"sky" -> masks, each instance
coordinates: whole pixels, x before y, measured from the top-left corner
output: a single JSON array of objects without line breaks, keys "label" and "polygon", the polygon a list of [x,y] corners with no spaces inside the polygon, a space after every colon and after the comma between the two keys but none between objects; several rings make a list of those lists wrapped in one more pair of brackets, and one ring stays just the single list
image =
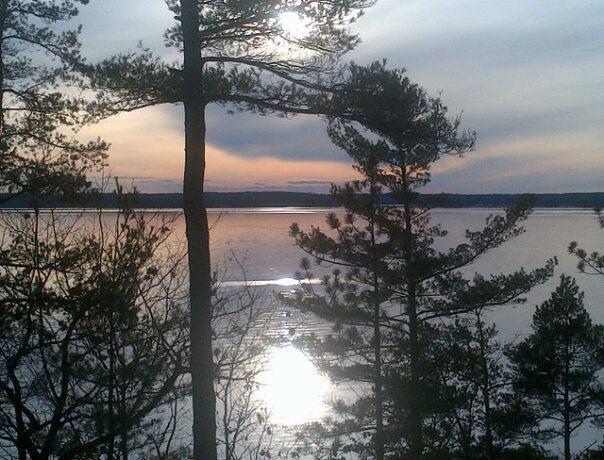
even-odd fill
[{"label": "sky", "polygon": [[[405,67],[410,78],[435,96],[440,94],[451,115],[462,113],[463,127],[478,131],[477,148],[462,158],[448,156],[433,167],[433,181],[425,191],[456,193],[540,193],[604,191],[604,4],[603,0],[379,0],[352,28],[363,39],[360,45],[344,59],[363,64],[386,58],[391,67]],[[288,119],[241,113],[230,116],[224,108],[212,107],[208,109],[207,154],[207,189],[216,191],[279,190],[326,192],[332,182],[340,183],[355,177],[346,153],[332,146],[326,134],[323,120],[304,115]],[[182,106],[162,106],[119,115],[85,129],[83,136],[100,136],[111,143],[108,170],[145,192],[180,192],[184,153]],[[179,57],[163,45],[163,32],[174,20],[162,0],[93,0],[81,11],[83,53],[91,62],[135,48],[140,41],[171,62]]]}]

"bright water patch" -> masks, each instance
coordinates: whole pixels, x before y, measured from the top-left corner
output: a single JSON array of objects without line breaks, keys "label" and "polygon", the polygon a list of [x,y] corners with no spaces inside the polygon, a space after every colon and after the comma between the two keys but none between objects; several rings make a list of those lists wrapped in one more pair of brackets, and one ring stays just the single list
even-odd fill
[{"label": "bright water patch", "polygon": [[319,373],[317,369],[306,354],[292,345],[287,345],[282,347],[275,347],[270,351],[266,368],[261,377],[261,398],[266,404],[271,414],[271,420],[277,424],[291,426],[318,420],[327,414],[329,409],[326,400],[332,388],[327,377]]}]

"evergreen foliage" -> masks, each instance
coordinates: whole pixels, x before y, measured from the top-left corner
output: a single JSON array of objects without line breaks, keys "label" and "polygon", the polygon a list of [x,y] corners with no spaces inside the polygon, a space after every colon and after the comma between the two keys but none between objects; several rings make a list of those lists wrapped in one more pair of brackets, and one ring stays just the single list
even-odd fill
[{"label": "evergreen foliage", "polygon": [[[373,4],[375,0],[337,0],[300,2],[296,0],[267,0],[251,2],[211,0],[202,2],[192,2],[197,13],[198,38],[194,51],[200,53],[201,79],[197,82],[203,104],[227,105],[230,110],[249,110],[262,114],[277,112],[285,116],[297,113],[322,113],[328,111],[324,91],[333,90],[341,73],[339,58],[359,44],[359,37],[346,27],[363,14],[363,10]],[[184,68],[162,61],[148,49],[142,47],[139,52],[118,54],[93,66],[87,66],[88,76],[95,87],[101,91],[102,108],[107,115],[165,103],[182,103],[186,96],[183,92]],[[183,52],[186,47],[182,22],[184,7],[180,0],[170,0],[166,3],[178,22],[165,33],[166,45]],[[283,15],[297,18],[305,30],[301,35],[291,33],[283,24]]]},{"label": "evergreen foliage", "polygon": [[100,140],[82,143],[74,139],[74,133],[90,119],[92,105],[82,96],[80,75],[76,70],[82,63],[79,41],[80,28],[66,29],[65,24],[77,17],[79,4],[87,4],[89,0],[46,0],[40,1],[18,0],[1,0],[0,5],[0,190],[12,195],[32,192],[36,195],[71,195],[90,186],[86,179],[86,173],[101,167],[105,158],[106,144]]},{"label": "evergreen foliage", "polygon": [[[194,458],[212,460],[217,458],[212,323],[212,284],[208,221],[204,194],[205,166],[206,106],[211,103],[228,104],[242,110],[252,110],[261,113],[324,113],[323,91],[332,77],[338,75],[337,63],[340,55],[353,48],[358,39],[345,28],[374,0],[263,0],[259,1],[221,0],[169,0],[166,5],[174,13],[177,23],[165,33],[166,44],[182,52],[183,65],[176,69],[162,62],[147,51],[136,54],[120,54],[97,65],[85,67],[93,87],[104,90],[98,112],[110,115],[122,111],[166,103],[183,103],[185,118],[185,162],[183,196],[188,246],[191,344],[191,353],[197,357],[191,364],[193,413]],[[307,23],[310,31],[301,38],[284,29],[282,14],[294,14]]]},{"label": "evergreen foliage", "polygon": [[[604,254],[597,251],[588,252],[588,251],[579,247],[577,241],[571,242],[568,249],[569,253],[575,255],[579,260],[577,268],[582,272],[585,272],[604,276]],[[604,213],[601,208],[597,207],[594,209],[600,228],[604,229]]]},{"label": "evergreen foliage", "polygon": [[528,420],[533,421],[524,427],[530,435],[543,439],[564,438],[564,460],[571,460],[571,436],[587,421],[594,420],[603,415],[604,387],[598,375],[604,366],[604,326],[592,324],[590,317],[583,304],[584,295],[571,277],[563,275],[558,286],[549,299],[538,307],[533,317],[532,334],[519,344],[510,348],[508,354],[513,370],[514,391],[518,394]]},{"label": "evergreen foliage", "polygon": [[[418,86],[410,82],[402,70],[388,70],[384,63],[377,62],[365,68],[352,64],[345,84],[334,96],[334,106],[345,108],[346,116],[330,119],[329,136],[353,158],[362,179],[332,189],[334,197],[345,212],[326,216],[327,232],[318,227],[305,231],[293,223],[291,233],[299,247],[310,255],[317,264],[338,267],[332,275],[324,279],[322,292],[309,294],[300,300],[302,307],[334,323],[334,336],[315,338],[313,345],[323,366],[335,380],[365,382],[369,390],[351,404],[341,402],[335,407],[343,419],[333,421],[333,429],[328,433],[335,440],[331,448],[340,453],[351,448],[361,454],[382,458],[386,453],[408,451],[417,456],[429,450],[429,419],[435,415],[432,409],[435,394],[429,382],[433,379],[434,365],[430,351],[434,326],[439,321],[446,322],[459,315],[522,300],[522,295],[551,276],[555,260],[549,261],[544,267],[531,271],[520,269],[510,274],[467,276],[467,268],[481,256],[521,233],[520,224],[530,213],[530,200],[526,199],[497,215],[489,216],[482,231],[466,231],[466,242],[442,251],[436,243],[448,234],[441,226],[430,223],[430,207],[416,202],[417,190],[429,183],[431,165],[445,155],[459,155],[472,148],[475,134],[460,131],[460,118],[450,119],[440,99],[431,98]],[[395,207],[382,205],[379,198],[386,193],[392,194],[403,205]],[[303,276],[312,276],[310,261],[302,260]],[[355,438],[346,443],[341,436]]]},{"label": "evergreen foliage", "polygon": [[501,434],[499,414],[504,407],[503,390],[507,384],[507,375],[503,358],[503,349],[500,343],[496,341],[497,331],[494,325],[488,326],[483,319],[484,312],[477,310],[471,314],[444,324],[430,326],[427,335],[428,360],[433,370],[424,385],[430,385],[432,397],[428,402],[430,408],[428,412],[433,414],[427,433],[432,452],[458,452],[460,457],[466,459],[478,458],[493,459],[505,449],[510,440]]}]

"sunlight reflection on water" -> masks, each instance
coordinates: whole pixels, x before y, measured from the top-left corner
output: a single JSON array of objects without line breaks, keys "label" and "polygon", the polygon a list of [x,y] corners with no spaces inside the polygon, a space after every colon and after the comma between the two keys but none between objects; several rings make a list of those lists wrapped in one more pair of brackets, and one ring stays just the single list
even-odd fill
[{"label": "sunlight reflection on water", "polygon": [[300,280],[287,277],[289,278],[284,278],[268,280],[257,280],[235,281],[224,281],[220,283],[220,287],[252,287],[273,286],[290,287],[313,284],[321,284],[321,279],[306,279]]},{"label": "sunlight reflection on water", "polygon": [[319,373],[317,369],[306,354],[292,345],[281,346],[270,350],[267,366],[261,377],[261,397],[271,413],[271,420],[280,425],[295,425],[318,420],[327,414],[329,409],[326,400],[332,388],[327,377]]}]

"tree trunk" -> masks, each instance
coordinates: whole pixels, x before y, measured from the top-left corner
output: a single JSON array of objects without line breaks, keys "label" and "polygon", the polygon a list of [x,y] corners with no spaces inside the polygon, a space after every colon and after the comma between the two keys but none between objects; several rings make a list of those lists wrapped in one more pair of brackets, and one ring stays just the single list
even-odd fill
[{"label": "tree trunk", "polygon": [[8,0],[2,0],[0,3],[0,149],[3,145],[4,135],[4,106],[3,102],[4,94],[4,58],[3,47],[5,31],[8,6]]},{"label": "tree trunk", "polygon": [[209,230],[204,198],[205,152],[205,104],[202,91],[202,66],[199,31],[199,13],[196,0],[181,0],[181,21],[183,36],[184,62],[183,75],[183,98],[185,113],[185,165],[183,197],[188,249],[190,313],[191,367],[193,411],[194,460],[217,460],[216,442],[216,425],[213,358],[212,354],[211,301],[211,274],[209,244]]},{"label": "tree trunk", "polygon": [[[119,444],[121,455],[121,460],[128,460],[130,451],[129,438],[130,440],[130,431],[126,425],[122,423],[120,429],[120,444]],[[125,420],[128,416],[128,410],[127,406],[128,396],[128,384],[126,379],[122,379],[120,390],[120,419]],[[127,361],[125,348],[122,345],[121,354],[122,354],[121,361],[122,366],[125,366]]]},{"label": "tree trunk", "polygon": [[109,314],[109,361],[108,392],[107,410],[108,412],[110,433],[112,434],[107,444],[108,445],[107,460],[114,460],[115,438],[115,428],[116,424],[115,415],[115,399],[114,401],[116,380],[115,373],[115,341],[115,327],[112,306]]},{"label": "tree trunk", "polygon": [[476,311],[476,323],[479,335],[480,355],[480,360],[482,371],[482,380],[481,384],[483,396],[484,424],[486,453],[488,460],[495,460],[495,454],[491,416],[491,386],[489,365],[487,357],[488,349],[488,340],[485,336],[480,311]]},{"label": "tree trunk", "polygon": [[375,450],[376,460],[384,460],[384,440],[383,413],[383,399],[381,359],[381,333],[379,321],[379,304],[375,307],[374,316],[374,354],[375,362],[374,366],[375,402],[376,429],[375,444]]},{"label": "tree trunk", "polygon": [[564,415],[563,413],[564,421],[564,460],[571,460],[570,440],[571,434],[570,419],[571,415],[569,382],[570,376],[570,347],[567,341],[565,348],[565,357],[564,380]]},{"label": "tree trunk", "polygon": [[411,388],[411,392],[409,396],[409,413],[410,419],[409,448],[411,453],[415,458],[419,458],[423,450],[423,435],[422,431],[423,417],[420,405],[420,395],[421,391],[419,362],[420,354],[418,341],[419,329],[419,324],[417,308],[417,287],[413,264],[414,239],[412,225],[412,212],[411,205],[412,195],[407,182],[406,171],[402,171],[402,179],[404,191],[404,209],[406,249],[405,259],[406,271],[407,304],[406,309],[409,321],[409,335],[410,345],[409,349]]},{"label": "tree trunk", "polygon": [[423,449],[422,428],[423,417],[420,406],[420,372],[419,367],[418,324],[416,297],[416,288],[413,282],[408,285],[410,299],[407,308],[409,319],[410,353],[410,363],[411,393],[409,396],[410,431],[409,436],[409,447],[412,454],[419,459]]},{"label": "tree trunk", "polygon": [[375,204],[377,200],[375,187],[372,183],[371,190],[371,201],[372,211],[370,223],[371,235],[371,252],[373,260],[372,266],[373,274],[373,302],[374,352],[375,417],[376,421],[375,448],[375,456],[376,460],[384,460],[385,440],[383,422],[383,394],[382,371],[382,358],[381,353],[382,343],[380,319],[380,306],[381,302],[379,289],[379,279],[378,272],[379,268],[376,239],[375,224]]},{"label": "tree trunk", "polygon": [[564,459],[567,460],[571,460],[570,439],[570,431],[568,422],[565,419],[564,436]]}]

